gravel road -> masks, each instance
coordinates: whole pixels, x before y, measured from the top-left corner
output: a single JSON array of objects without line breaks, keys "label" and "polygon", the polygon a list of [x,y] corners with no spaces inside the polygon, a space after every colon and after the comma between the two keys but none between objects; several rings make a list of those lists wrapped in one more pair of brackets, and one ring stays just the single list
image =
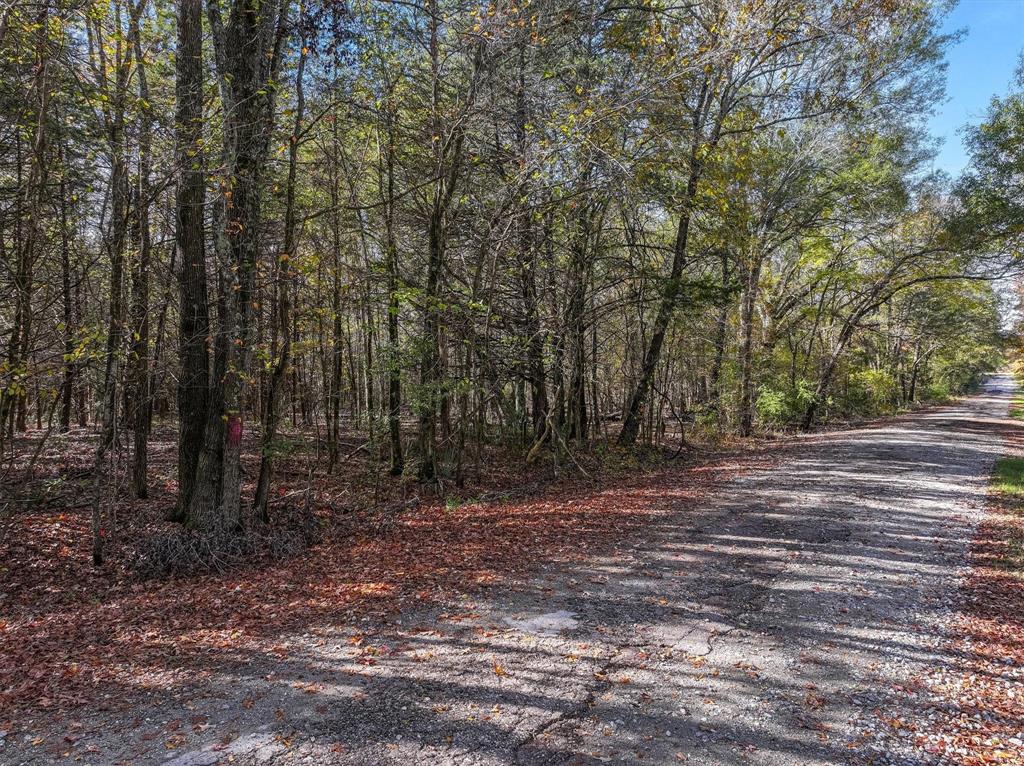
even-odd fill
[{"label": "gravel road", "polygon": [[[504,583],[438,608],[428,606],[385,627],[367,623],[294,637],[280,662],[261,657],[182,702],[134,711],[140,718],[112,720],[74,748],[82,762],[190,766],[270,764],[541,766],[547,764],[769,764],[781,766],[860,763],[926,764],[880,711],[897,709],[905,720],[928,721],[925,697],[902,688],[925,667],[958,662],[943,651],[942,627],[957,591],[974,525],[982,512],[988,472],[999,450],[1013,384],[1009,376],[993,376],[983,393],[957,404],[866,428],[796,439],[774,468],[758,469],[729,482],[700,508],[683,508],[647,532],[639,545],[582,564],[551,566],[518,583]],[[43,763],[26,743],[9,741],[0,753],[2,763]],[[183,721],[181,744],[173,749],[145,733],[173,719]],[[653,493],[644,502],[672,503]]]}]

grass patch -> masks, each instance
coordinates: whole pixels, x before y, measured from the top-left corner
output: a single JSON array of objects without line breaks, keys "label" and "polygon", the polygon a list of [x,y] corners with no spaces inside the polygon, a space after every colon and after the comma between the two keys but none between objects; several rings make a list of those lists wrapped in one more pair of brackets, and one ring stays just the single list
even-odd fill
[{"label": "grass patch", "polygon": [[1009,416],[1014,419],[1024,420],[1024,367],[1017,364],[1013,366],[1014,378],[1018,387],[1018,392],[1014,395],[1009,408]]},{"label": "grass patch", "polygon": [[996,526],[1004,543],[996,555],[996,562],[999,567],[1024,577],[1024,457],[1003,457],[996,462],[991,485],[997,494],[997,512],[1000,518]]},{"label": "grass patch", "polygon": [[1011,404],[1009,412],[1010,417],[1014,419],[1024,420],[1024,397],[1015,397]]},{"label": "grass patch", "polygon": [[993,480],[993,487],[1001,494],[1024,498],[1024,458],[1012,457],[1003,457],[996,462]]}]

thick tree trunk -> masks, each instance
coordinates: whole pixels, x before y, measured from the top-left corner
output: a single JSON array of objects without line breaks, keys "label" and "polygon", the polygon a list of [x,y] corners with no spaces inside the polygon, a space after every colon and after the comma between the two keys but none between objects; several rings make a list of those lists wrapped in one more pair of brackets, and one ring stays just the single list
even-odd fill
[{"label": "thick tree trunk", "polygon": [[175,129],[176,155],[180,176],[177,192],[175,237],[180,269],[178,273],[180,300],[179,352],[181,369],[177,389],[179,419],[178,464],[179,498],[172,516],[177,521],[185,522],[195,488],[197,470],[207,422],[210,380],[210,356],[208,342],[210,331],[204,228],[205,178],[203,142],[202,0],[178,0],[178,45],[175,59],[177,104]]},{"label": "thick tree trunk", "polygon": [[223,140],[224,180],[222,184],[218,233],[219,289],[218,356],[196,486],[189,511],[189,523],[196,528],[241,528],[241,459],[248,386],[253,354],[255,285],[262,223],[262,187],[274,117],[275,78],[282,58],[289,3],[285,0],[275,0],[258,7],[244,0],[234,0],[226,25],[222,19],[220,5],[212,2],[207,7],[224,110]]}]

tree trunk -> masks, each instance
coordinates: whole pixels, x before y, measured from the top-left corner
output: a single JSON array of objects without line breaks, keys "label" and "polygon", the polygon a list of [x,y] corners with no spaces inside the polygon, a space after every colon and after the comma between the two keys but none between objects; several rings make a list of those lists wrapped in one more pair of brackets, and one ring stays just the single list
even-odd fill
[{"label": "tree trunk", "polygon": [[386,151],[385,250],[388,298],[387,328],[388,342],[387,377],[388,425],[390,452],[390,474],[396,476],[401,475],[404,470],[400,417],[401,405],[401,371],[399,337],[399,294],[398,253],[395,229],[395,186],[394,181],[395,147],[393,104],[389,100],[386,122]]},{"label": "tree trunk", "polygon": [[927,356],[922,357],[920,345],[920,340],[915,345],[915,351],[907,399],[911,403],[916,402],[918,382],[922,363]]},{"label": "tree trunk", "polygon": [[70,238],[67,206],[68,200],[67,177],[68,170],[65,150],[62,143],[59,149],[60,155],[59,159],[61,174],[60,191],[61,263],[62,289],[62,317],[64,328],[64,352],[61,397],[60,430],[67,433],[70,429],[73,400],[75,395],[76,383],[77,362],[74,358],[75,346],[75,320],[73,302],[70,247]]},{"label": "tree trunk", "polygon": [[253,353],[255,283],[262,223],[262,187],[274,117],[275,78],[281,61],[289,4],[284,0],[274,0],[258,8],[245,0],[234,0],[226,25],[222,20],[220,4],[211,3],[207,7],[223,104],[223,154],[225,172],[220,202],[220,230],[217,235],[221,315],[218,324],[218,358],[195,490],[189,512],[189,523],[196,528],[241,527],[241,459],[247,391]]},{"label": "tree trunk", "polygon": [[[35,21],[34,77],[32,91],[35,102],[31,114],[33,122],[28,178],[22,183],[21,131],[17,129],[16,156],[18,188],[17,193],[15,250],[17,257],[13,284],[15,295],[14,317],[6,367],[11,378],[9,385],[0,379],[0,448],[8,419],[13,411],[16,431],[26,430],[27,407],[25,386],[32,349],[33,313],[32,299],[34,287],[36,262],[41,253],[46,230],[43,219],[49,174],[47,132],[50,101],[49,62],[49,3],[41,3]],[[22,218],[28,222],[28,231],[22,236]]]},{"label": "tree trunk", "polygon": [[[543,341],[539,311],[537,280],[538,252],[534,245],[533,213],[529,206],[531,191],[529,180],[524,178],[522,197],[525,203],[519,213],[519,253],[521,268],[521,281],[525,319],[524,327],[527,343],[527,354],[526,367],[531,389],[531,403],[532,437],[535,442],[544,436],[548,413],[548,399],[543,354]],[[526,86],[526,42],[521,40],[519,48],[516,118],[516,135],[520,163],[525,169],[527,161],[528,141],[527,126],[529,119]]]},{"label": "tree trunk", "polygon": [[674,316],[681,288],[682,273],[687,253],[690,224],[693,204],[696,197],[700,177],[697,160],[693,158],[682,209],[678,223],[669,278],[665,284],[649,342],[643,358],[639,376],[626,409],[618,441],[620,446],[633,446],[639,433],[643,411],[660,357],[664,340],[669,324]]},{"label": "tree trunk", "polygon": [[721,277],[723,294],[720,298],[715,326],[714,341],[714,354],[709,375],[709,399],[715,410],[718,429],[721,431],[724,425],[724,410],[722,396],[722,375],[724,363],[729,309],[729,302],[726,296],[730,274],[728,264],[728,254],[724,250],[720,253],[721,267]]},{"label": "tree trunk", "polygon": [[835,349],[830,355],[819,378],[815,393],[808,406],[801,422],[801,429],[807,431],[811,428],[819,408],[830,388],[832,379],[840,359],[852,335],[860,314],[847,320],[840,333]]},{"label": "tree trunk", "polygon": [[133,276],[132,325],[134,329],[131,351],[133,367],[134,416],[133,431],[134,442],[132,476],[133,489],[137,498],[147,498],[148,442],[152,418],[151,375],[149,341],[149,279],[151,252],[149,209],[152,191],[150,182],[152,134],[152,109],[140,33],[140,19],[146,0],[141,0],[132,13],[131,33],[137,66],[138,89],[142,112],[139,139],[139,165],[133,224],[137,257],[137,262]]},{"label": "tree trunk", "polygon": [[[585,315],[591,267],[592,211],[590,202],[584,202],[579,205],[576,228],[570,259],[568,278],[568,299],[566,304],[565,325],[566,349],[569,367],[569,379],[566,394],[566,437],[584,443],[588,438],[588,416],[586,398],[587,367],[586,362],[586,320]],[[583,175],[582,183],[584,187],[589,184],[589,168]]]},{"label": "tree trunk", "polygon": [[437,467],[436,425],[440,380],[440,324],[438,307],[440,278],[443,265],[443,213],[440,207],[440,201],[436,200],[430,219],[428,235],[428,262],[424,293],[424,312],[422,346],[420,361],[420,381],[419,454],[420,460],[419,477],[422,482],[436,479]]},{"label": "tree trunk", "polygon": [[761,255],[755,254],[755,262],[751,264],[747,271],[740,311],[740,401],[739,405],[740,425],[740,435],[744,437],[751,436],[753,422],[753,326],[762,261]]},{"label": "tree trunk", "polygon": [[718,141],[721,128],[721,114],[716,120],[705,143],[705,128],[713,94],[706,79],[701,87],[692,118],[692,132],[689,156],[689,173],[679,216],[669,277],[662,290],[662,295],[649,343],[644,354],[639,376],[627,406],[618,440],[620,446],[634,445],[639,432],[643,410],[660,357],[666,332],[675,312],[682,285],[682,273],[688,252],[690,223],[704,167],[702,156],[714,148]]},{"label": "tree trunk", "polygon": [[180,269],[178,273],[180,298],[179,354],[181,370],[177,387],[179,419],[178,459],[179,502],[171,515],[173,520],[185,522],[191,504],[207,421],[210,380],[210,357],[208,345],[210,330],[204,229],[205,177],[203,146],[203,84],[201,0],[178,0],[178,45],[175,59],[177,104],[175,122],[176,157],[180,172],[176,203],[175,239]]},{"label": "tree trunk", "polygon": [[133,53],[130,48],[122,47],[120,5],[115,8],[118,37],[113,48],[114,89],[112,95],[107,85],[106,45],[97,31],[93,55],[97,57],[102,86],[111,108],[103,111],[111,170],[110,179],[111,214],[103,240],[110,264],[109,290],[110,304],[106,343],[101,412],[101,431],[95,459],[95,480],[92,517],[93,562],[97,567],[103,563],[103,533],[101,526],[100,491],[107,460],[107,453],[114,445],[117,428],[118,389],[121,383],[121,357],[124,351],[124,336],[126,317],[123,289],[124,258],[130,211],[130,197],[125,126],[127,90]]},{"label": "tree trunk", "polygon": [[[329,372],[326,377],[327,399],[326,404],[328,427],[328,470],[333,471],[338,459],[340,431],[341,390],[343,369],[341,299],[341,223],[340,196],[340,149],[341,141],[338,116],[335,112],[331,125],[330,199],[332,208],[330,219],[331,233],[331,344]],[[339,86],[337,78],[342,64],[340,46],[335,46],[332,70],[332,88],[337,94]],[[337,5],[332,5],[332,27],[337,28],[339,22]]]},{"label": "tree trunk", "polygon": [[274,441],[280,417],[280,390],[290,362],[292,334],[291,323],[291,259],[295,257],[297,242],[296,187],[299,147],[305,108],[304,85],[303,80],[307,57],[306,39],[304,31],[300,38],[300,51],[296,75],[296,98],[295,119],[289,146],[289,159],[286,189],[284,240],[278,266],[278,323],[282,337],[282,346],[271,375],[268,392],[261,444],[261,458],[256,492],[253,506],[256,518],[263,522],[269,520],[267,508],[270,484],[272,478]]}]

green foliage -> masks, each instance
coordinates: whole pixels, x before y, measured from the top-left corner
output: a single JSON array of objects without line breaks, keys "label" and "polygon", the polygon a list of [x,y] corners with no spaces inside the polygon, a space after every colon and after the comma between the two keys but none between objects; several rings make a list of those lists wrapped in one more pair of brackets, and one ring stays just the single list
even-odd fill
[{"label": "green foliage", "polygon": [[[880,413],[964,391],[998,362],[998,308],[990,287],[957,278],[974,266],[975,243],[952,233],[949,192],[928,179],[930,143],[919,124],[941,87],[941,7],[935,3],[737,3],[735,13],[714,3],[559,8],[535,3],[482,6],[447,0],[427,6],[357,1],[300,8],[283,33],[281,70],[254,92],[275,97],[273,114],[259,130],[270,146],[260,177],[259,251],[255,256],[251,358],[232,356],[224,370],[253,388],[266,386],[281,339],[279,267],[288,263],[291,355],[284,395],[301,402],[305,428],[333,418],[369,434],[375,448],[385,446],[390,382],[398,381],[400,440],[410,453],[429,452],[413,437],[419,423],[441,419],[437,450],[446,457],[482,438],[530,444],[534,383],[566,422],[582,408],[601,434],[623,408],[648,356],[666,292],[675,294],[643,414],[651,441],[677,418],[699,433],[729,431],[750,418],[770,428],[798,425],[815,406],[818,418]],[[1,171],[2,243],[0,393],[40,410],[71,367],[90,401],[98,401],[107,360],[125,361],[128,343],[105,344],[115,296],[131,299],[140,250],[131,231],[119,284],[113,284],[111,154],[124,151],[132,193],[140,189],[142,121],[153,119],[149,337],[157,395],[173,409],[181,369],[179,327],[184,316],[175,243],[175,194],[184,169],[175,142],[177,8],[165,2],[139,6],[143,67],[127,58],[127,14],[93,2],[80,13],[63,1],[50,5],[47,35],[37,36],[34,5],[11,5],[0,46],[0,114],[11,128],[0,141],[9,160]],[[228,72],[219,81],[208,18],[202,80],[202,148],[185,146],[185,168],[201,170],[207,188],[207,304],[220,324],[239,286],[219,219],[239,201],[225,157]],[[977,162],[959,203],[986,224],[1012,225],[1020,174],[1021,98],[1013,94],[993,102],[990,118],[972,139]],[[32,304],[31,348],[8,350],[18,295]],[[49,171],[31,217],[27,192],[42,168]],[[120,107],[126,130],[113,148],[107,123]],[[46,126],[43,163],[33,160],[34,130]],[[39,74],[52,101],[40,121]],[[287,456],[295,445],[277,438],[267,452]],[[76,304],[62,316],[65,276]],[[289,212],[297,235],[284,252]],[[295,184],[289,182],[290,149],[296,149]],[[16,283],[29,259],[28,288]],[[437,57],[424,45],[433,30]]]},{"label": "green foliage", "polygon": [[847,392],[842,405],[852,413],[863,415],[876,415],[894,412],[898,405],[900,392],[899,385],[894,375],[890,371],[875,369],[864,369],[851,374]]},{"label": "green foliage", "polygon": [[762,387],[757,400],[756,407],[759,417],[764,423],[776,426],[790,424],[798,420],[814,398],[814,389],[812,383],[800,378],[795,385],[777,389],[766,386]]},{"label": "green foliage", "polygon": [[944,350],[935,360],[932,385],[950,394],[957,395],[967,392],[976,388],[984,374],[998,369],[1003,364],[1003,357],[999,349],[993,344],[973,344],[965,337],[963,343]]},{"label": "green foliage", "polygon": [[941,403],[949,401],[954,395],[953,391],[944,381],[933,381],[927,385],[922,400],[930,402]]},{"label": "green foliage", "polygon": [[972,161],[968,171],[957,186],[963,208],[962,213],[955,222],[957,232],[969,245],[992,252],[1000,248],[1021,258],[1024,251],[1024,135],[1024,54],[1016,72],[1015,87],[1006,97],[992,99],[985,122],[967,132]]}]

